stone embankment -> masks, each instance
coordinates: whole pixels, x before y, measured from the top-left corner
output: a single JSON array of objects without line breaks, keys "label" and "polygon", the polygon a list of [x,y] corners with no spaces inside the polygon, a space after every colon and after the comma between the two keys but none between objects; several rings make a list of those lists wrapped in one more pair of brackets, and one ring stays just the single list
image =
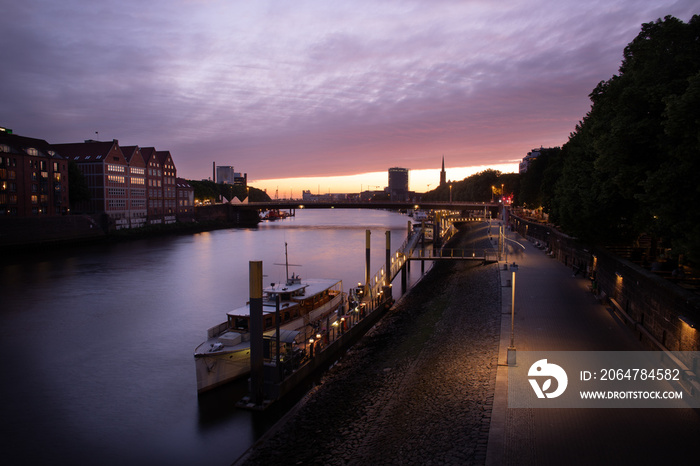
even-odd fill
[{"label": "stone embankment", "polygon": [[[456,464],[484,464],[494,392],[501,319],[498,266],[464,261],[438,264],[387,315],[324,376],[322,383],[309,393],[292,415],[266,435],[238,464],[302,464],[307,465],[362,464]],[[461,232],[451,241],[456,247],[490,247],[485,224]]]}]

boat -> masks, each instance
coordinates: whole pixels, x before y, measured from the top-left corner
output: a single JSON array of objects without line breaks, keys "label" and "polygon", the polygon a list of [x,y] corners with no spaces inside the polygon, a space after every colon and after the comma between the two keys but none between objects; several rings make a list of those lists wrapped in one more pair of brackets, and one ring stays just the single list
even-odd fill
[{"label": "boat", "polygon": [[[326,327],[336,320],[337,316],[344,313],[345,298],[342,289],[342,280],[334,279],[302,279],[293,273],[290,278],[288,274],[285,283],[274,283],[263,289],[263,338],[267,345],[264,350],[266,360],[271,361],[277,358],[276,343],[278,325],[280,346],[279,359],[280,363],[286,363],[300,355],[295,348],[317,332],[322,327]],[[207,330],[207,340],[199,345],[194,351],[198,394],[249,375],[250,371],[250,304],[227,312],[227,320]],[[279,325],[275,319],[279,315]]]}]

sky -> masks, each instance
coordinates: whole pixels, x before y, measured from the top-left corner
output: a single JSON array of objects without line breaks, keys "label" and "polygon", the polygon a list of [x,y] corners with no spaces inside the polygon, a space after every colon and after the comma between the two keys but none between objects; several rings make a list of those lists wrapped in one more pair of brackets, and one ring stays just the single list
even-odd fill
[{"label": "sky", "polygon": [[507,172],[517,171],[517,162],[534,148],[561,146],[590,108],[589,94],[599,82],[617,74],[624,48],[639,32],[642,24],[671,15],[685,22],[700,11],[696,0],[412,0],[293,1],[273,0],[100,0],[0,0],[0,27],[6,40],[0,50],[0,124],[17,134],[58,143],[117,139],[120,144],[170,150],[180,177],[197,180],[212,177],[212,164],[231,166],[248,176],[249,184],[282,197],[300,197],[302,188],[315,192],[352,192],[386,186],[388,167],[410,168],[410,189],[421,192],[437,187],[443,156],[448,179],[457,180],[488,167]]}]

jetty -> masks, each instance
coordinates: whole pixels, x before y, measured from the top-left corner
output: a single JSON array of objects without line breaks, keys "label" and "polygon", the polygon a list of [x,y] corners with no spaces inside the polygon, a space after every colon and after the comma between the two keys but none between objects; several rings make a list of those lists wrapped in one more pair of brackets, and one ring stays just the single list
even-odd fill
[{"label": "jetty", "polygon": [[392,282],[400,275],[402,296],[406,291],[408,270],[412,261],[420,261],[423,274],[425,261],[479,261],[483,263],[497,262],[500,254],[492,248],[474,249],[459,249],[443,247],[457,231],[456,224],[464,222],[483,222],[485,218],[467,218],[457,215],[437,214],[433,226],[435,230],[432,244],[426,244],[425,237],[426,225],[408,222],[406,239],[396,250],[392,250],[389,230],[385,235],[386,247],[385,262],[376,273],[370,274],[370,231],[366,230],[366,254],[365,281],[350,289],[347,300],[339,307],[335,314],[314,323],[312,332],[305,335],[295,357],[286,359],[280,356],[278,348],[291,344],[280,331],[265,332],[252,326],[256,310],[262,316],[262,263],[250,262],[251,318],[251,373],[249,381],[249,394],[236,403],[241,409],[264,410],[319,371],[329,367],[378,322],[394,302]]}]

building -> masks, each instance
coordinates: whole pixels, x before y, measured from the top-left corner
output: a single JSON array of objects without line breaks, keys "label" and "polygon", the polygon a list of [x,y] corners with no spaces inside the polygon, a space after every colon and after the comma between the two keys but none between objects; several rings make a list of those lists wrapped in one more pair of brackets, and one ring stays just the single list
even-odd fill
[{"label": "building", "polygon": [[129,202],[130,175],[127,161],[116,139],[107,142],[88,140],[82,143],[53,144],[52,147],[77,165],[85,177],[92,198],[75,206],[75,211],[88,214],[105,213],[109,216],[110,227],[118,229],[131,228],[131,214]]},{"label": "building", "polygon": [[30,217],[35,216],[52,216],[65,214],[69,212],[68,181],[68,160],[44,140],[14,135],[10,129],[0,128],[0,216]]},{"label": "building", "polygon": [[533,149],[532,151],[528,152],[526,156],[522,160],[519,164],[519,173],[525,173],[528,169],[531,162],[541,155],[541,153],[544,149],[542,147],[539,149]]},{"label": "building", "polygon": [[177,204],[176,185],[176,169],[169,151],[156,151],[156,156],[160,165],[162,174],[161,182],[162,186],[163,212],[163,220],[165,224],[176,223]]},{"label": "building", "polygon": [[234,185],[234,180],[235,174],[233,166],[216,166],[216,180],[215,180],[217,184],[229,184]]},{"label": "building", "polygon": [[194,189],[184,178],[176,178],[177,215],[178,221],[185,222],[189,222],[194,221]]},{"label": "building", "polygon": [[447,183],[446,178],[446,174],[444,160],[444,155],[442,158],[442,166],[440,174],[440,181],[439,186],[441,187],[446,185]]},{"label": "building", "polygon": [[156,154],[157,150],[153,147],[146,147],[141,149],[146,168],[147,209],[148,224],[160,224],[164,223],[164,218],[163,171],[160,161]]},{"label": "building", "polygon": [[409,186],[409,169],[396,167],[388,169],[388,186],[387,190],[392,201],[404,201],[408,200],[409,194],[408,188]]},{"label": "building", "polygon": [[128,164],[129,184],[128,191],[129,189],[128,207],[130,214],[130,228],[136,228],[145,226],[147,219],[147,203],[148,199],[146,189],[146,173],[145,162],[138,146],[122,146],[121,149]]}]

